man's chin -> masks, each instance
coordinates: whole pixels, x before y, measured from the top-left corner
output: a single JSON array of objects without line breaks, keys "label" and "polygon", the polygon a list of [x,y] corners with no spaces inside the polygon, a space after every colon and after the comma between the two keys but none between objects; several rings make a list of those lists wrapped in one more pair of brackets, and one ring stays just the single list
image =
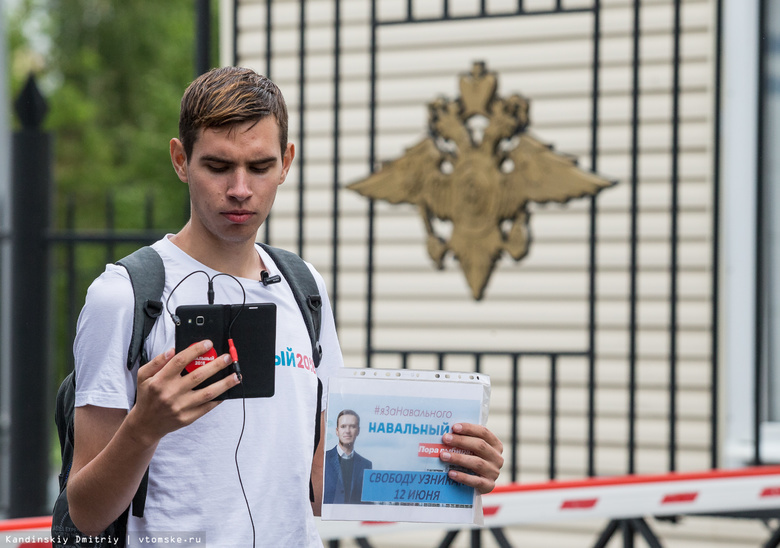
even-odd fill
[{"label": "man's chin", "polygon": [[253,243],[256,239],[259,227],[244,225],[233,225],[226,230],[222,231],[221,238],[223,240],[227,243],[236,243],[234,244],[245,243],[251,240]]}]

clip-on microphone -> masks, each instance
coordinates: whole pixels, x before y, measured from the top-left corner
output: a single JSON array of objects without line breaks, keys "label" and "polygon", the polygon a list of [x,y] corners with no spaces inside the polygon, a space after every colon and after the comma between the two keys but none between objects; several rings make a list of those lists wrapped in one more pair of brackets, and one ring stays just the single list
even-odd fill
[{"label": "clip-on microphone", "polygon": [[271,284],[278,283],[281,281],[280,275],[270,276],[268,270],[263,270],[261,273],[261,281],[264,286],[267,286]]}]

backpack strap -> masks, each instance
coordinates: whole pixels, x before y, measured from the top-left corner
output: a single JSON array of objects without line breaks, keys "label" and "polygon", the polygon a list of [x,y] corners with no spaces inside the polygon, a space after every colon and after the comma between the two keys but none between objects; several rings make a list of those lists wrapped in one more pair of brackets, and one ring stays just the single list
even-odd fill
[{"label": "backpack strap", "polygon": [[157,318],[162,313],[163,307],[161,299],[165,283],[165,271],[162,259],[156,251],[148,245],[119,260],[116,264],[124,267],[127,271],[133,288],[135,305],[132,334],[128,351],[127,366],[130,371],[138,359],[142,357],[144,342],[148,336]]},{"label": "backpack strap", "polygon": [[[128,370],[132,370],[136,362],[141,359],[142,363],[148,362],[149,358],[143,348],[146,340],[156,320],[162,314],[163,306],[161,299],[165,283],[165,270],[163,260],[151,246],[145,246],[116,262],[127,270],[133,288],[134,296],[134,313],[132,333],[126,363]],[[133,499],[132,508],[133,515],[137,517],[143,516],[148,485],[148,476],[149,472],[148,468]]]},{"label": "backpack strap", "polygon": [[[319,366],[322,355],[322,349],[320,343],[322,299],[316,281],[304,260],[294,253],[262,243],[258,243],[270,256],[291,288],[304,319],[310,337],[315,368]],[[314,452],[316,452],[321,436],[321,400],[323,389],[322,381],[318,378],[318,383],[316,404],[315,421]],[[310,501],[315,501],[312,481],[309,483]]]},{"label": "backpack strap", "polygon": [[62,467],[59,479],[60,492],[64,489],[67,483],[73,460],[75,403],[75,374],[72,370],[62,382],[58,390],[57,394],[55,410],[55,423],[57,427],[60,445],[62,461]]},{"label": "backpack strap", "polygon": [[321,311],[322,301],[316,281],[306,263],[296,254],[286,250],[259,243],[262,248],[269,254],[290,286],[303,316],[310,338],[312,346],[312,356],[316,367],[318,367],[322,356],[322,349],[319,342],[321,327]]}]

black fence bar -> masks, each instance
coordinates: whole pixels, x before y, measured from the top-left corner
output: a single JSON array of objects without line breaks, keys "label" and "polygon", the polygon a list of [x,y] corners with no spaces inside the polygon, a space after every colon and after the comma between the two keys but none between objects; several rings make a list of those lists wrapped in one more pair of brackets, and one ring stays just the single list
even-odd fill
[{"label": "black fence bar", "polygon": [[481,548],[482,545],[481,540],[481,531],[478,529],[474,529],[470,531],[471,541],[471,548]]},{"label": "black fence bar", "polygon": [[765,393],[763,389],[764,367],[767,357],[765,342],[765,298],[766,268],[764,261],[766,240],[765,235],[765,206],[761,197],[765,195],[765,181],[762,161],[765,144],[764,105],[766,98],[766,90],[763,84],[766,80],[767,66],[764,41],[769,23],[767,19],[767,2],[759,1],[759,26],[761,30],[757,38],[759,55],[758,70],[757,132],[756,151],[757,156],[756,169],[756,205],[755,209],[756,219],[755,231],[756,253],[755,282],[755,326],[754,345],[755,349],[754,366],[754,422],[753,426],[754,446],[753,464],[762,464],[761,449],[761,423],[763,419]]},{"label": "black fence bar", "polygon": [[47,335],[49,292],[49,251],[46,240],[46,233],[50,224],[53,139],[42,127],[48,107],[32,75],[14,103],[21,127],[12,137],[11,166],[11,211],[20,213],[12,216],[11,271],[10,351],[9,500],[9,518],[45,515],[49,510],[47,496],[50,418],[53,407],[49,380],[48,339]]},{"label": "black fence bar", "polygon": [[[371,367],[373,348],[373,330],[374,282],[373,275],[374,271],[375,213],[375,204],[373,199],[369,199],[368,209],[367,260],[366,317],[366,367]],[[377,44],[377,0],[371,0],[371,9],[370,13],[371,25],[370,50],[369,121],[369,170],[373,173],[376,160],[376,114]]]},{"label": "black fence bar", "polygon": [[[711,350],[711,402],[710,413],[713,418],[718,417],[719,391],[719,308],[720,278],[719,273],[720,255],[719,251],[720,241],[719,233],[720,227],[720,184],[721,180],[720,159],[721,122],[720,117],[721,99],[722,60],[723,4],[722,0],[717,0],[716,15],[715,74],[713,90],[715,95],[713,121],[714,128],[713,145],[713,178],[712,205],[713,215],[711,232],[712,236],[712,275]],[[719,439],[717,421],[713,419],[711,425],[711,466],[714,470],[719,465],[718,456]]]},{"label": "black fence bar", "polygon": [[207,72],[211,67],[210,57],[211,43],[211,13],[210,0],[196,0],[195,55],[195,75],[196,77]]},{"label": "black fence bar", "polygon": [[557,8],[541,10],[525,10],[521,7],[518,11],[508,11],[492,13],[486,11],[484,4],[478,13],[471,14],[453,15],[434,17],[425,17],[415,18],[410,10],[408,18],[383,20],[375,22],[378,26],[383,26],[413,24],[422,24],[435,23],[445,21],[464,21],[480,19],[491,19],[521,16],[540,16],[561,14],[588,13],[594,12],[592,8]]},{"label": "black fence bar", "polygon": [[[76,246],[75,237],[61,240],[65,245],[65,255],[66,287],[65,286],[66,295],[67,323],[69,336],[74,334],[77,322],[78,312],[81,307],[78,302],[77,289]],[[75,234],[76,204],[75,199],[72,195],[67,198],[65,221],[65,225],[72,234]],[[75,365],[74,357],[72,352],[66,352],[69,371],[74,369]],[[54,242],[52,235],[49,236],[50,242]]]},{"label": "black fence bar", "polygon": [[[238,22],[239,0],[233,0],[232,27],[233,31],[232,40],[232,66],[238,66],[238,44],[239,26]],[[271,33],[267,33],[267,37],[268,35]]]},{"label": "black fence bar", "polygon": [[299,117],[297,160],[299,173],[298,216],[298,254],[304,258],[304,227],[305,205],[304,199],[305,181],[305,166],[307,149],[305,145],[305,105],[306,71],[305,67],[306,57],[306,0],[300,0],[299,43]]},{"label": "black fence bar", "polygon": [[628,408],[628,455],[627,472],[632,474],[635,470],[635,451],[636,397],[637,298],[638,232],[638,221],[639,209],[638,205],[639,137],[639,96],[641,16],[640,0],[636,0],[634,4],[633,18],[632,73],[632,91],[631,102],[632,106],[631,163],[631,200],[630,259],[629,319],[628,380],[629,397]]},{"label": "black fence bar", "polygon": [[[588,377],[589,381],[588,400],[588,437],[587,460],[587,474],[591,477],[596,476],[595,461],[595,426],[596,380],[595,352],[596,340],[596,243],[597,223],[597,197],[593,196],[590,201],[589,251],[588,264],[589,279],[588,284]],[[594,0],[593,29],[593,50],[591,120],[591,171],[598,172],[600,82],[599,78],[600,64],[600,51],[601,33],[599,0]]]},{"label": "black fence bar", "polygon": [[371,353],[378,355],[420,355],[418,356],[432,355],[437,356],[441,354],[445,356],[469,356],[474,357],[478,355],[482,356],[519,358],[528,357],[545,357],[549,358],[554,355],[559,358],[564,357],[578,357],[587,358],[589,353],[585,350],[579,351],[548,351],[526,350],[509,351],[499,350],[453,350],[431,349],[402,349],[374,348]]},{"label": "black fence bar", "polygon": [[341,129],[340,125],[341,113],[341,29],[341,0],[334,0],[334,35],[333,116],[333,172],[332,195],[333,202],[332,211],[332,285],[330,289],[330,300],[335,324],[338,328],[339,278],[340,218],[340,151]]},{"label": "black fence bar", "polygon": [[111,245],[118,244],[132,244],[147,245],[156,241],[165,236],[165,232],[151,229],[145,230],[124,230],[111,233],[94,230],[79,230],[72,228],[64,230],[53,231],[49,233],[47,238],[49,242],[56,243],[67,243],[71,245],[78,243],[87,243]]},{"label": "black fence bar", "polygon": [[266,0],[266,21],[265,28],[266,48],[265,53],[266,69],[266,76],[270,79],[272,79],[272,54],[273,46],[272,48],[273,25],[273,0]]},{"label": "black fence bar", "polygon": [[519,460],[518,456],[519,438],[519,427],[518,420],[520,405],[520,400],[519,355],[512,355],[512,375],[511,380],[513,389],[511,395],[511,425],[510,442],[511,446],[510,467],[510,478],[512,482],[517,482],[518,478]]},{"label": "black fence bar", "polygon": [[558,393],[557,356],[554,354],[550,356],[550,384],[549,388],[550,392],[549,434],[550,439],[549,444],[549,470],[548,475],[551,480],[556,478],[557,470],[556,471],[557,435],[557,397]]},{"label": "black fence bar", "polygon": [[494,537],[499,547],[500,548],[512,548],[512,546],[504,534],[503,529],[494,528],[490,530]]},{"label": "black fence bar", "polygon": [[[272,50],[273,22],[273,0],[266,0],[266,16],[265,33],[266,41],[265,60],[266,66],[265,70],[267,78],[272,79],[272,58],[273,54]],[[272,212],[266,219],[264,223],[264,242],[271,245],[271,224]]]},{"label": "black fence bar", "polygon": [[669,358],[670,362],[669,373],[670,398],[669,405],[669,471],[675,471],[677,467],[677,370],[678,316],[678,273],[679,197],[679,155],[680,95],[680,74],[681,4],[680,0],[675,0],[674,5],[673,40],[672,122],[671,194],[670,261],[670,339]]},{"label": "black fence bar", "polygon": [[456,530],[454,531],[449,531],[439,545],[439,548],[447,548],[451,546],[460,531]]}]

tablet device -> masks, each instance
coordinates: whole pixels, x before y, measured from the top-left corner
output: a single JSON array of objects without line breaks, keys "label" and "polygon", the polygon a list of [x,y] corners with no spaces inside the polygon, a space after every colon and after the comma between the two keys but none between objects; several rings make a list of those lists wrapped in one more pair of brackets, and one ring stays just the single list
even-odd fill
[{"label": "tablet device", "polygon": [[[189,364],[181,373],[185,375],[228,351],[228,338],[232,337],[236,348],[242,375],[242,384],[234,387],[217,397],[218,400],[241,398],[270,397],[274,395],[275,383],[275,361],[276,305],[272,303],[254,303],[242,305],[185,305],[177,307],[176,314],[180,319],[175,336],[177,353],[206,338],[215,343],[212,349]],[[228,366],[196,387],[200,389],[233,373],[235,368]]]}]

